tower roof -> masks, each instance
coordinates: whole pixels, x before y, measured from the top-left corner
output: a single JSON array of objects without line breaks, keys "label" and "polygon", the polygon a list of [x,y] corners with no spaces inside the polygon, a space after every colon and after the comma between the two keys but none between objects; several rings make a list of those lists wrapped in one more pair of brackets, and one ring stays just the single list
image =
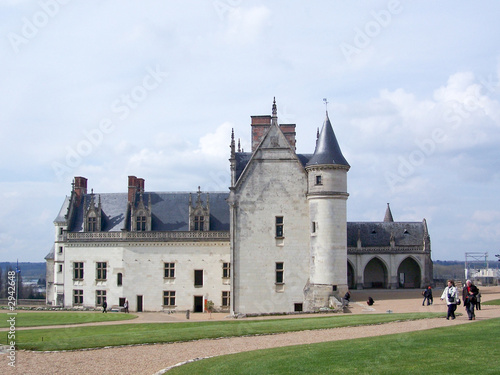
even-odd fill
[{"label": "tower roof", "polygon": [[387,203],[387,207],[384,218],[384,222],[394,222],[391,210],[390,209],[389,203]]},{"label": "tower roof", "polygon": [[323,165],[328,164],[333,165],[333,164],[349,166],[341,151],[335,135],[327,111],[325,120],[317,141],[316,148],[313,156],[307,164],[307,166],[316,165]]}]

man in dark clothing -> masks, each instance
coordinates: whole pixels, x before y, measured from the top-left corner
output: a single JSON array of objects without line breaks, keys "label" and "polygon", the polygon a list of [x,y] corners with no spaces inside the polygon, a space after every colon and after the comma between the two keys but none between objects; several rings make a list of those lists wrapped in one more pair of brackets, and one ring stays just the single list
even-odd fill
[{"label": "man in dark clothing", "polygon": [[107,313],[106,308],[107,310],[107,303],[105,300],[102,305],[103,307],[103,313]]},{"label": "man in dark clothing", "polygon": [[422,293],[424,297],[422,304],[422,306],[424,306],[426,299],[427,301],[427,306],[431,305],[432,303],[433,298],[432,295],[432,291],[431,286],[427,286],[429,287],[422,292]]},{"label": "man in dark clothing", "polygon": [[464,306],[467,312],[470,321],[471,320],[475,320],[474,308],[476,303],[476,297],[479,292],[478,288],[469,280],[468,281],[467,279],[466,284],[463,288],[462,296],[463,298]]}]

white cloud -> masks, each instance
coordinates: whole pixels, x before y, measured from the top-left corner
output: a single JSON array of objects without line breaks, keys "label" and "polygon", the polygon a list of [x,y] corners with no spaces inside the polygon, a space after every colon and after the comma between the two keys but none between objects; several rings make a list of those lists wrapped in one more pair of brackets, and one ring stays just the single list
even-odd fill
[{"label": "white cloud", "polygon": [[228,12],[227,19],[227,27],[225,36],[227,41],[239,44],[243,44],[255,42],[259,37],[263,35],[269,25],[268,24],[271,13],[270,9],[267,7],[262,5],[260,6],[247,9],[243,7],[235,7]]}]

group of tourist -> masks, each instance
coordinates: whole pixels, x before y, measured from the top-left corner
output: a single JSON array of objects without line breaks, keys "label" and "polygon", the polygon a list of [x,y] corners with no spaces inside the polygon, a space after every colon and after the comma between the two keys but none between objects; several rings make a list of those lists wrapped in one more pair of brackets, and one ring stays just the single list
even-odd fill
[{"label": "group of tourist", "polygon": [[[478,288],[469,280],[467,280],[465,285],[462,290],[462,297],[463,303],[468,315],[468,320],[475,320],[475,309],[480,310],[481,308],[481,295]],[[456,318],[455,313],[457,306],[462,303],[458,293],[458,289],[455,285],[454,280],[448,280],[448,286],[444,290],[441,296],[441,300],[446,300],[448,308],[447,316],[447,320]],[[425,302],[425,295],[424,300]]]}]

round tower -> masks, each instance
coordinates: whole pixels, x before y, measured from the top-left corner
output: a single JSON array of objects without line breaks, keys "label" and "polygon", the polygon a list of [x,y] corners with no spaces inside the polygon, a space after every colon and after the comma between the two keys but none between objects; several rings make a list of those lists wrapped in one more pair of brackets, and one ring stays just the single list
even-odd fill
[{"label": "round tower", "polygon": [[310,236],[310,273],[309,284],[305,290],[305,297],[308,310],[313,310],[329,305],[330,296],[343,297],[348,288],[347,281],[347,225],[346,204],[348,196],[347,189],[347,173],[350,167],[343,155],[336,138],[327,112],[323,126],[318,136],[316,147],[314,154],[306,165],[306,170],[308,174],[308,191],[307,195],[311,225]]}]

